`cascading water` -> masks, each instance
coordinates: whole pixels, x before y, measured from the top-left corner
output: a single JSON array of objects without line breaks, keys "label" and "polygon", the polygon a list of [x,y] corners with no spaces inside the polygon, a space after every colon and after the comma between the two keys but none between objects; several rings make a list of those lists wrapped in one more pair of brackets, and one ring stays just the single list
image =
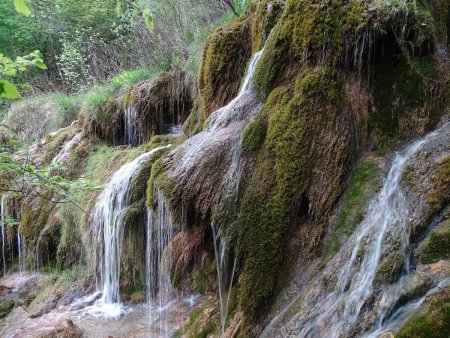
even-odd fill
[{"label": "cascading water", "polygon": [[1,206],[0,215],[0,222],[2,238],[2,253],[3,271],[3,275],[6,276],[7,265],[6,260],[6,250],[5,246],[6,240],[6,234],[5,230],[6,224],[6,196],[2,195],[1,199],[1,203],[0,208]]},{"label": "cascading water", "polygon": [[131,162],[124,165],[114,174],[107,184],[106,188],[99,196],[90,217],[91,226],[97,241],[103,243],[103,247],[95,253],[98,257],[95,257],[103,286],[103,292],[102,301],[106,304],[120,303],[119,287],[120,267],[120,257],[124,226],[124,222],[123,218],[129,206],[131,197],[131,190],[135,179],[140,168],[152,158],[153,154],[162,149],[171,146],[163,146],[155,149],[140,156]]},{"label": "cascading water", "polygon": [[25,247],[23,239],[23,237],[20,233],[18,227],[17,232],[17,247],[18,251],[19,267],[19,272],[21,273],[25,271]]},{"label": "cascading water", "polygon": [[[222,336],[224,335],[229,303],[234,275],[236,262],[232,252],[221,233],[220,227],[212,221],[211,226],[213,235],[218,282],[221,323],[221,330]],[[244,97],[252,94],[252,80],[256,67],[264,49],[260,49],[253,57],[250,63],[242,86],[238,94],[229,104],[213,113],[210,119],[207,123],[212,130],[223,125],[223,119],[227,119],[232,113],[237,111],[237,118],[241,121],[243,109],[236,109]],[[241,174],[241,167],[240,163],[242,148],[242,138],[243,132],[235,134],[231,141],[231,160],[225,181],[224,194],[223,198],[226,200],[234,200],[237,206],[237,199]]]},{"label": "cascading water", "polygon": [[[167,204],[161,191],[157,189],[154,192],[154,198],[156,202],[156,212],[149,208],[147,210],[147,244],[146,267],[146,273],[147,295],[148,303],[151,308],[157,307],[158,316],[157,318],[158,324],[157,326],[159,335],[165,335],[169,333],[170,329],[167,322],[168,318],[168,309],[166,305],[172,300],[172,285],[170,277],[170,268],[172,265],[172,257],[167,249],[176,232],[172,216],[167,207]],[[153,310],[150,310],[150,323],[153,324],[152,316]]]},{"label": "cascading water", "polygon": [[[414,142],[401,152],[397,153],[383,187],[376,199],[371,205],[366,217],[339,252],[313,281],[308,290],[312,290],[302,302],[303,311],[299,322],[299,330],[294,335],[301,337],[335,337],[348,336],[349,330],[356,324],[364,306],[373,293],[373,282],[384,246],[388,246],[397,238],[401,244],[404,255],[403,263],[406,274],[411,272],[409,235],[407,230],[409,215],[408,205],[400,185],[403,170],[406,162],[420,150],[423,145],[448,132],[449,122],[436,131],[419,140]],[[337,278],[335,290],[327,294],[321,293],[323,280],[329,280],[334,274]],[[378,331],[382,330],[383,322],[390,322],[386,315],[391,312],[392,308],[383,308],[377,315]],[[289,309],[296,302],[292,302],[267,327],[263,335],[267,335],[277,322]],[[400,293],[392,292],[391,297],[396,299],[400,298]],[[346,262],[343,266],[339,262]],[[393,306],[396,301],[390,302]]]},{"label": "cascading water", "polygon": [[220,236],[217,228],[213,222],[212,225],[212,229],[215,252],[219,294],[221,322],[221,332],[223,337],[225,330],[225,326],[227,317],[228,309],[235,269],[236,260],[231,257],[229,250],[225,245]]},{"label": "cascading water", "polygon": [[64,147],[61,150],[53,159],[51,163],[52,165],[58,163],[62,163],[66,162],[70,153],[80,142],[84,135],[83,132],[78,132],[80,133],[75,134],[70,141],[66,143]]},{"label": "cascading water", "polygon": [[125,108],[125,136],[127,144],[134,146],[138,145],[138,126],[137,122],[138,118],[138,113],[136,109],[136,108],[131,105],[130,105]]}]

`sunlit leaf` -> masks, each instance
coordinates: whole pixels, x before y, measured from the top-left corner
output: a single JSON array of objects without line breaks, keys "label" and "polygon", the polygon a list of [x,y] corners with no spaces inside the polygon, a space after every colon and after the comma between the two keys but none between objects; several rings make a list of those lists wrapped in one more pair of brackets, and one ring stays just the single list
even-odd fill
[{"label": "sunlit leaf", "polygon": [[31,0],[14,0],[14,4],[16,11],[26,16],[28,16],[32,14],[32,12],[29,6],[29,4]]},{"label": "sunlit leaf", "polygon": [[154,29],[154,23],[152,15],[149,8],[145,8],[142,13],[147,27],[150,32],[153,33]]},{"label": "sunlit leaf", "polygon": [[16,99],[21,98],[21,96],[15,85],[10,82],[6,80],[0,80],[0,97],[10,99]]}]

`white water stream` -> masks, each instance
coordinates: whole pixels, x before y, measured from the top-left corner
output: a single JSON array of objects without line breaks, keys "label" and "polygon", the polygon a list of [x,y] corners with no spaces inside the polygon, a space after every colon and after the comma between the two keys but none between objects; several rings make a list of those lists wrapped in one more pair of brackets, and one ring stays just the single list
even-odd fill
[{"label": "white water stream", "polygon": [[[147,301],[149,307],[156,309],[159,314],[157,318],[158,326],[158,332],[162,337],[166,333],[171,331],[169,320],[169,311],[172,303],[176,302],[176,297],[173,290],[170,275],[170,269],[173,259],[169,244],[176,232],[176,228],[174,224],[172,216],[167,207],[167,203],[161,191],[156,189],[153,193],[157,205],[155,213],[151,208],[147,208],[147,244],[146,267]],[[154,322],[153,313],[156,311],[150,311],[150,322]]]},{"label": "white water stream", "polygon": [[96,204],[90,216],[91,226],[98,242],[103,242],[103,248],[97,251],[96,263],[101,276],[103,294],[102,299],[107,311],[111,310],[113,316],[121,314],[119,289],[120,267],[120,257],[124,226],[124,222],[123,218],[130,204],[131,192],[134,180],[138,173],[140,168],[152,158],[153,154],[162,149],[171,146],[163,146],[155,149],[140,156],[131,162],[124,165],[113,175],[107,184],[105,190],[98,196]]},{"label": "white water stream", "polygon": [[72,150],[77,146],[78,146],[82,139],[84,135],[83,132],[79,132],[73,136],[71,140],[67,142],[58,154],[52,159],[51,163],[52,165],[58,163],[63,163],[67,162],[69,156]]},{"label": "white water stream", "polygon": [[0,210],[0,221],[2,240],[2,259],[3,267],[2,265],[3,271],[3,275],[6,276],[7,269],[6,256],[6,249],[5,245],[6,243],[6,228],[5,230],[6,224],[6,196],[2,195],[1,199]]}]

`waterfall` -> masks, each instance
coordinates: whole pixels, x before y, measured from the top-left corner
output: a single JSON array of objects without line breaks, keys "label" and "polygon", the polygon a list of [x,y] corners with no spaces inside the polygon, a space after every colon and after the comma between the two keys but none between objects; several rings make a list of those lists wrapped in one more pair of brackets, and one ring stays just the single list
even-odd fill
[{"label": "waterfall", "polygon": [[138,145],[138,127],[137,123],[138,117],[138,113],[136,109],[131,105],[130,105],[125,108],[125,136],[127,144],[134,146]]},{"label": "waterfall", "polygon": [[[221,330],[222,336],[224,335],[229,303],[234,275],[236,262],[228,243],[224,239],[218,225],[212,222],[211,225],[213,237],[218,284],[219,303],[221,322]],[[241,175],[241,164],[242,140],[243,132],[235,134],[231,141],[230,160],[231,160],[225,180],[225,184],[223,196],[224,200],[229,200],[234,201],[233,205],[237,207],[237,200]],[[233,111],[237,110],[238,118],[242,120],[242,109],[236,109],[241,100],[252,93],[252,80],[256,67],[264,49],[260,49],[253,57],[250,63],[242,86],[238,94],[229,104],[213,113],[210,124],[212,130],[221,126],[223,117],[227,118]]]},{"label": "waterfall", "polygon": [[123,218],[130,203],[132,186],[140,168],[152,158],[153,154],[162,149],[170,147],[170,145],[159,147],[140,156],[131,162],[124,165],[114,174],[107,184],[105,189],[99,196],[90,216],[90,223],[97,241],[102,243],[103,247],[95,253],[98,257],[95,257],[103,285],[103,292],[102,301],[106,304],[120,303],[119,287],[120,269],[120,257],[124,226]]},{"label": "waterfall", "polygon": [[221,324],[221,330],[222,336],[224,335],[229,303],[236,264],[236,259],[231,257],[229,248],[225,244],[219,234],[219,229],[212,222],[212,229],[214,246],[215,250],[217,277],[219,292],[219,296]]},{"label": "waterfall", "polygon": [[[400,184],[404,166],[421,148],[425,144],[448,132],[450,123],[446,123],[443,127],[414,142],[396,155],[382,189],[370,206],[366,217],[336,255],[311,283],[302,299],[296,298],[266,328],[264,334],[268,333],[279,319],[299,300],[303,301],[301,317],[298,322],[299,331],[295,334],[301,337],[335,337],[348,336],[352,326],[357,323],[364,305],[373,295],[373,283],[380,259],[383,252],[383,247],[392,246],[392,242],[398,239],[403,253],[403,269],[405,274],[411,273],[410,251],[412,250],[409,241],[408,227],[409,215],[408,205]],[[323,293],[324,281],[332,279],[336,275],[336,280],[334,290],[327,294]],[[378,312],[378,323],[383,323],[391,307]],[[392,297],[398,299],[402,294],[393,292]]]},{"label": "waterfall", "polygon": [[25,248],[23,240],[23,236],[20,234],[19,229],[18,227],[17,230],[17,244],[19,263],[19,271],[21,274],[24,270],[25,272]]},{"label": "waterfall", "polygon": [[[313,314],[301,332],[301,336],[316,336],[320,326],[329,324],[326,329],[319,332],[329,337],[338,337],[346,333],[346,329],[358,319],[361,309],[373,292],[373,282],[382,250],[383,241],[387,232],[394,228],[400,229],[400,237],[405,255],[404,266],[409,273],[410,268],[410,255],[405,253],[409,246],[407,232],[407,224],[409,212],[405,197],[400,186],[401,178],[405,164],[425,143],[430,141],[440,134],[442,128],[414,142],[404,150],[397,153],[383,187],[375,201],[371,206],[365,219],[351,237],[349,241],[349,247],[343,249],[341,253],[348,252],[345,250],[351,248],[351,254],[346,263],[340,270],[335,291],[330,294],[323,300],[316,305]],[[338,321],[332,319],[337,313],[341,313]]]},{"label": "waterfall", "polygon": [[382,320],[374,331],[364,336],[367,338],[375,338],[382,337],[383,335],[398,329],[402,327],[403,325],[409,318],[425,301],[428,297],[441,291],[450,284],[450,278],[447,278],[442,281],[435,287],[428,291],[424,296],[417,300],[412,301],[406,304],[395,311],[386,322],[382,323]]},{"label": "waterfall", "polygon": [[3,271],[3,275],[6,276],[6,272],[7,268],[5,247],[6,237],[5,229],[6,225],[6,196],[2,195],[1,199],[1,203],[0,208],[1,206],[0,215],[0,223],[2,234],[2,253]]},{"label": "waterfall", "polygon": [[51,162],[52,165],[58,163],[62,163],[66,162],[70,153],[80,142],[84,135],[83,132],[78,132],[80,133],[75,134],[70,141],[66,143],[59,153],[55,156]]},{"label": "waterfall", "polygon": [[[167,206],[167,203],[162,193],[159,189],[155,189],[154,196],[156,203],[156,213],[150,208],[147,209],[147,238],[146,271],[147,297],[150,308],[156,303],[158,314],[158,324],[159,334],[162,335],[170,331],[167,321],[168,317],[167,313],[168,309],[166,305],[172,300],[172,285],[170,277],[170,269],[172,265],[172,257],[168,248],[170,242],[175,235],[176,231],[172,216]],[[152,311],[150,311],[150,323],[152,323]]]}]

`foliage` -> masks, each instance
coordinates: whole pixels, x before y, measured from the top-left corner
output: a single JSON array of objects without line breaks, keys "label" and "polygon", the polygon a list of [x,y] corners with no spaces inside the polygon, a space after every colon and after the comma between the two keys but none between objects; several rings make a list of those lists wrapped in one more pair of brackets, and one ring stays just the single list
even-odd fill
[{"label": "foliage", "polygon": [[[21,97],[16,85],[7,80],[13,78],[19,74],[17,73],[24,72],[28,67],[35,66],[43,70],[47,69],[47,68],[42,59],[41,53],[37,50],[27,55],[21,57],[17,57],[14,61],[10,58],[0,53],[0,97],[11,99],[16,99]],[[20,86],[25,87],[24,84]]]},{"label": "foliage", "polygon": [[77,202],[74,197],[74,193],[92,189],[90,182],[83,178],[73,181],[68,180],[57,174],[54,174],[55,171],[63,172],[65,167],[57,163],[48,168],[42,168],[33,163],[24,152],[24,149],[21,143],[13,138],[14,134],[3,125],[2,130],[0,146],[0,191],[11,193],[16,196],[22,196],[32,194],[46,198],[56,203]]}]

